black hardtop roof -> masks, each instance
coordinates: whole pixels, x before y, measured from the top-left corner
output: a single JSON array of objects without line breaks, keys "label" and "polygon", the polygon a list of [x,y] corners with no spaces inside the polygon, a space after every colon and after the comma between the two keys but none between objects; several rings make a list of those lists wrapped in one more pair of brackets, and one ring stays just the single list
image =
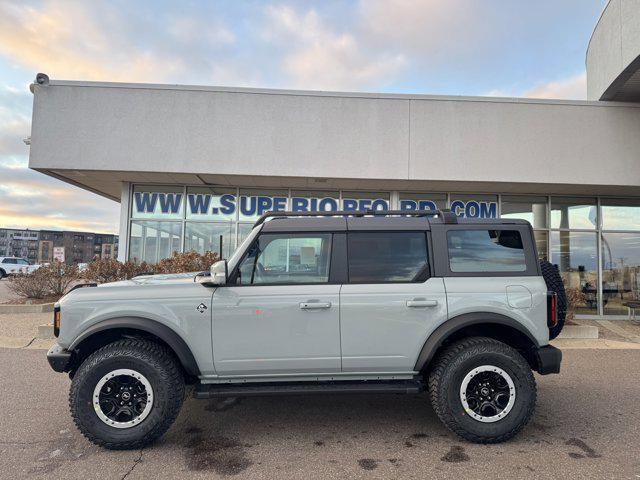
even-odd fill
[{"label": "black hardtop roof", "polygon": [[337,231],[358,230],[362,231],[373,230],[430,230],[432,224],[489,225],[528,225],[527,220],[515,219],[484,219],[458,218],[450,210],[394,211],[381,211],[354,212],[272,212],[265,214],[256,222],[255,227],[264,224],[263,231],[267,232],[302,231]]}]

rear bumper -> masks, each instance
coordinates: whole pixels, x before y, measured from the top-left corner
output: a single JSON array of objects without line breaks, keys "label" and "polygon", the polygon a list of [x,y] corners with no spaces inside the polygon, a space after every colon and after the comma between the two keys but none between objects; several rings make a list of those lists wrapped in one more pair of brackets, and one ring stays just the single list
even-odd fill
[{"label": "rear bumper", "polygon": [[52,369],[57,372],[62,372],[69,371],[70,367],[72,354],[68,351],[59,345],[55,344],[48,350],[47,355],[47,359]]},{"label": "rear bumper", "polygon": [[536,350],[537,366],[538,366],[537,371],[542,375],[560,373],[560,367],[562,359],[562,351],[552,345],[545,345],[547,346],[540,347]]}]

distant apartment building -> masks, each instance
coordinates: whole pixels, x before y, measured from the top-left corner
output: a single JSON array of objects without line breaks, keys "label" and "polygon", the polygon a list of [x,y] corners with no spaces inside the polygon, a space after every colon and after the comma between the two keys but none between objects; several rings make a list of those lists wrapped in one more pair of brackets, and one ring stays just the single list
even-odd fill
[{"label": "distant apartment building", "polygon": [[7,256],[26,258],[31,263],[42,263],[51,262],[55,257],[68,264],[81,263],[86,263],[96,259],[117,258],[118,252],[118,236],[111,234],[103,234],[88,232],[58,231],[50,230],[27,230],[0,228],[0,257]]},{"label": "distant apartment building", "polygon": [[39,263],[51,262],[55,258],[69,264],[86,263],[96,259],[117,258],[118,250],[118,236],[111,234],[101,234],[89,232],[55,231],[53,230],[41,230],[40,235],[37,257]]},{"label": "distant apartment building", "polygon": [[0,229],[0,257],[8,256],[19,257],[28,259],[31,263],[35,263],[38,258],[38,252],[39,232],[35,230],[5,229]]}]

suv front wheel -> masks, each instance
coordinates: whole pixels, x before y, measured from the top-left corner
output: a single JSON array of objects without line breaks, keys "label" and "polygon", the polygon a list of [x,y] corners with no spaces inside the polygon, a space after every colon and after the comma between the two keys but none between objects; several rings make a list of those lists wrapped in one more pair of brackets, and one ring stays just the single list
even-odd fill
[{"label": "suv front wheel", "polygon": [[73,377],[69,397],[70,408],[74,421],[82,433],[93,443],[111,449],[127,449],[140,448],[152,442],[166,432],[179,413],[185,394],[185,383],[181,368],[171,352],[159,344],[141,339],[123,339],[107,345],[93,353],[82,363]]},{"label": "suv front wheel", "polygon": [[436,358],[434,366],[429,375],[428,384],[431,403],[440,420],[451,430],[464,439],[477,443],[497,443],[505,441],[516,435],[530,420],[534,412],[536,400],[536,385],[530,366],[520,353],[511,347],[494,339],[481,337],[465,338],[449,346]]}]

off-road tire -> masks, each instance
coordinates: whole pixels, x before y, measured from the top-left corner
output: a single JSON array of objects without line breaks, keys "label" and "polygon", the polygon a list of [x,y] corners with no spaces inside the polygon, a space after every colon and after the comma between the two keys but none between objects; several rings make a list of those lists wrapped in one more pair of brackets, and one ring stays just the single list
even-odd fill
[{"label": "off-road tire", "polygon": [[547,261],[540,261],[541,272],[546,284],[548,290],[556,293],[557,299],[557,325],[549,329],[549,340],[556,338],[564,327],[568,303],[563,281],[556,266]]},{"label": "off-road tire", "polygon": [[[172,352],[154,342],[141,339],[123,339],[107,345],[88,356],[79,367],[72,380],[69,396],[69,403],[71,414],[76,425],[84,436],[93,443],[109,449],[138,449],[153,442],[167,431],[179,413],[185,394],[185,380],[181,367]],[[130,428],[120,429],[108,425],[99,418],[92,403],[93,392],[100,379],[109,372],[123,368],[135,370],[147,378],[154,392],[153,404],[148,416],[138,424]]]},{"label": "off-road tire", "polygon": [[[428,391],[434,411],[447,428],[462,438],[471,442],[484,444],[504,442],[517,434],[530,420],[535,410],[536,396],[536,385],[530,366],[520,353],[511,347],[494,339],[482,337],[473,337],[461,340],[447,347],[435,360],[428,378]],[[492,365],[504,370],[511,378],[515,386],[515,403],[505,417],[492,423],[483,423],[473,418],[465,411],[460,396],[460,390],[464,377],[475,368],[483,365]]]}]

